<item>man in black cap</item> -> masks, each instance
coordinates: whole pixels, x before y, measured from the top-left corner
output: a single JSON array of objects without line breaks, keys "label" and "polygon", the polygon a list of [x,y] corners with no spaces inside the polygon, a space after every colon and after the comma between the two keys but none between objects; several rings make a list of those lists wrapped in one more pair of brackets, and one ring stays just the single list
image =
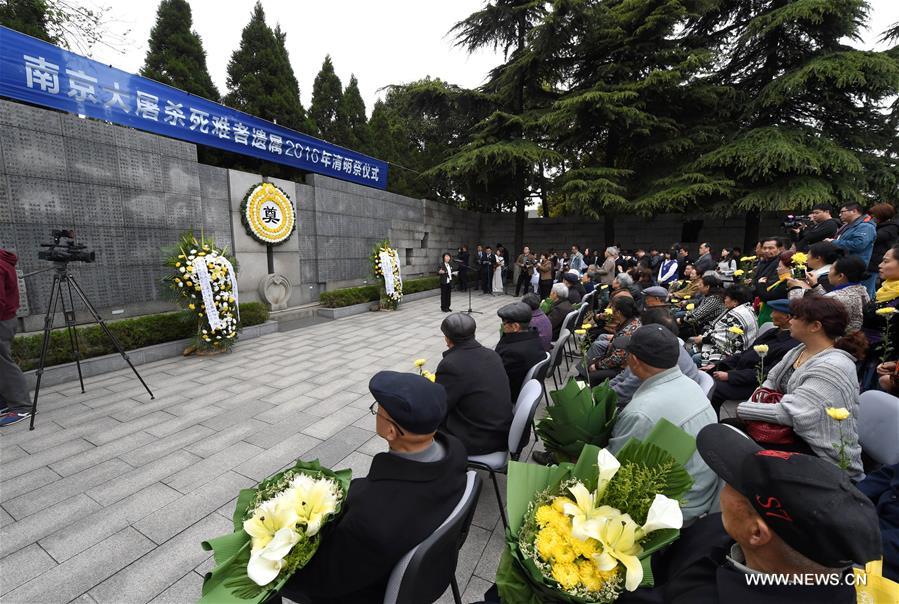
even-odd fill
[{"label": "man in black cap", "polygon": [[582,283],[580,274],[574,271],[568,271],[563,276],[563,280],[568,289],[568,301],[572,304],[576,304],[580,303],[586,293],[586,291]]},{"label": "man in black cap", "polygon": [[530,306],[522,302],[514,302],[499,308],[497,314],[502,321],[502,334],[498,343],[495,348],[501,359],[508,379],[511,399],[513,406],[523,385],[524,377],[532,367],[546,358],[539,335],[536,331],[530,328],[530,323],[532,314]]},{"label": "man in black cap", "polygon": [[[695,437],[705,425],[717,423],[717,418],[705,394],[700,386],[682,373],[678,366],[681,345],[673,332],[656,323],[638,328],[624,346],[627,353],[627,366],[636,377],[642,381],[628,404],[621,412],[614,426],[608,448],[614,454],[631,438],[643,439],[648,436],[660,419],[664,418]],[[690,520],[708,512],[712,507],[718,492],[718,479],[696,453],[685,466],[695,483],[684,497],[683,510],[685,520]]]},{"label": "man in black cap", "polygon": [[367,477],[353,479],[348,492],[344,513],[336,523],[326,528],[319,549],[308,565],[297,572],[282,589],[281,595],[302,604],[325,603],[345,604],[382,602],[389,575],[398,561],[410,550],[429,536],[443,523],[460,500],[466,485],[466,455],[464,447],[456,438],[436,432],[446,413],[446,393],[443,387],[417,374],[383,371],[374,375],[368,386],[375,400],[370,409],[376,417],[376,433],[388,443],[389,452],[374,455]]},{"label": "man in black cap", "polygon": [[709,515],[682,531],[681,538],[652,564],[658,588],[621,599],[621,603],[660,601],[677,604],[701,603],[754,604],[781,603],[792,604],[849,604],[858,601],[849,567],[880,559],[882,554],[876,511],[873,504],[853,486],[846,473],[834,464],[820,458],[797,453],[765,450],[730,425],[714,424],[703,429],[696,440],[699,453],[725,484],[720,496],[721,513]]},{"label": "man in black cap", "polygon": [[472,317],[463,313],[454,313],[447,316],[440,326],[448,348],[436,370],[436,382],[447,390],[447,415],[441,429],[458,438],[465,445],[468,455],[478,455],[504,450],[508,447],[508,435],[513,413],[508,380],[501,379],[505,374],[502,360],[496,352],[485,347],[475,340],[476,323]]}]

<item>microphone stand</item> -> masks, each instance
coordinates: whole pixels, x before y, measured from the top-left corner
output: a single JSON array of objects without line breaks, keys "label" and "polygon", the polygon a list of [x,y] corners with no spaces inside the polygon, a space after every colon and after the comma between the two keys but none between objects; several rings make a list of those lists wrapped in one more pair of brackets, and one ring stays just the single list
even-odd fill
[{"label": "microphone stand", "polygon": [[[470,285],[467,289],[468,297],[468,310],[464,312],[470,315],[473,314],[483,314],[483,312],[474,310],[472,308],[472,300],[471,293],[473,288]],[[459,260],[453,259],[452,261],[461,273],[463,271],[467,272],[467,271],[471,270],[469,266],[462,264]]]}]

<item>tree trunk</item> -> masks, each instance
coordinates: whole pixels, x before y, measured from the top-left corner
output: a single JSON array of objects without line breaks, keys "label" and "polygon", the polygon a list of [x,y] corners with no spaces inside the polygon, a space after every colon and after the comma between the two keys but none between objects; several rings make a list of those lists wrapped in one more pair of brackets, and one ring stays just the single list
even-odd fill
[{"label": "tree trunk", "polygon": [[759,237],[761,214],[759,210],[751,210],[746,213],[745,220],[745,224],[743,248],[744,255],[753,255]]},{"label": "tree trunk", "polygon": [[506,258],[507,266],[511,266],[511,264],[521,251],[524,245],[524,230],[526,213],[525,206],[526,199],[523,192],[516,204],[514,240],[513,248],[508,251],[509,258]]},{"label": "tree trunk", "polygon": [[606,248],[615,245],[615,225],[614,223],[615,217],[614,213],[606,213],[603,218],[604,228],[604,244]]}]

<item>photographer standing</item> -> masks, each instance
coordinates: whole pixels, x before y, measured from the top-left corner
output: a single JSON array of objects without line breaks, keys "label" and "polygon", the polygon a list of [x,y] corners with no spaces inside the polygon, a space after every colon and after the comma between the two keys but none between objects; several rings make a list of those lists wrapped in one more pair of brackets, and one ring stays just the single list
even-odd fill
[{"label": "photographer standing", "polygon": [[528,246],[524,246],[522,254],[519,255],[516,261],[516,264],[519,270],[518,276],[516,282],[515,297],[519,297],[519,293],[522,288],[524,294],[528,293],[528,288],[534,268],[535,260]]},{"label": "photographer standing", "polygon": [[18,279],[15,268],[17,256],[11,252],[0,249],[0,427],[14,424],[29,418],[31,409],[25,377],[11,357],[11,343],[16,330],[16,312],[19,306],[19,298]]},{"label": "photographer standing", "polygon": [[803,227],[794,228],[790,230],[790,238],[795,244],[796,251],[807,253],[811,245],[829,238],[833,238],[840,226],[839,221],[833,218],[831,214],[831,208],[824,204],[816,204],[813,208],[809,216],[813,224]]}]

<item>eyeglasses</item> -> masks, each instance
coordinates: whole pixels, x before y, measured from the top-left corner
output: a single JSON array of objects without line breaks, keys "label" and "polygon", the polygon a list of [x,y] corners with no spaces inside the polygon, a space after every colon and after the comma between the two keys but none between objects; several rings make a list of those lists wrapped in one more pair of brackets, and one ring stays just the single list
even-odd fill
[{"label": "eyeglasses", "polygon": [[392,424],[397,430],[400,436],[404,436],[405,434],[401,427],[394,421],[387,417],[378,413],[378,409],[376,409],[377,401],[375,400],[369,408],[371,415],[380,417],[386,421]]}]

